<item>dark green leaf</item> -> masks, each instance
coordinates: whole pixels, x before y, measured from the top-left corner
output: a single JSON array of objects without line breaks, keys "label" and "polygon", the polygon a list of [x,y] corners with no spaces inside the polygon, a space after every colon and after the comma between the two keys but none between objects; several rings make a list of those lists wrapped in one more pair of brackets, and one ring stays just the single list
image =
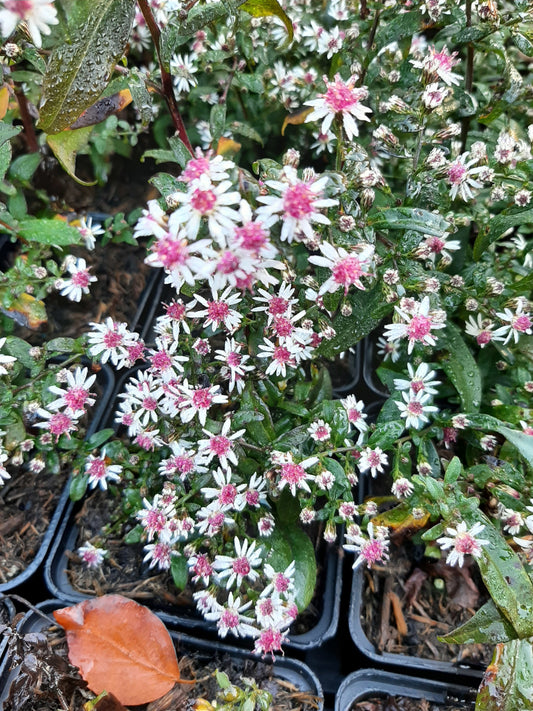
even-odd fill
[{"label": "dark green leaf", "polygon": [[114,430],[111,428],[107,428],[94,433],[87,441],[88,446],[93,449],[99,447],[103,444],[111,437],[114,435]]},{"label": "dark green leaf", "polygon": [[473,426],[477,428],[484,429],[493,430],[501,434],[512,444],[517,448],[520,453],[533,468],[533,437],[517,430],[513,430],[496,418],[489,415],[478,414],[468,418]]},{"label": "dark green leaf", "polygon": [[529,208],[508,214],[502,214],[492,217],[489,224],[485,228],[479,232],[474,245],[473,254],[475,260],[479,260],[488,247],[496,241],[503,234],[509,229],[518,225],[533,224],[533,208]]},{"label": "dark green leaf", "polygon": [[440,641],[448,643],[465,644],[473,644],[477,643],[486,644],[496,644],[502,642],[506,642],[517,638],[516,632],[511,624],[501,613],[493,600],[489,600],[465,623],[448,634],[439,638]]},{"label": "dark green leaf", "polygon": [[477,412],[481,404],[482,388],[480,372],[476,361],[463,339],[461,330],[454,324],[448,322],[445,328],[440,333],[439,338],[445,345],[448,352],[439,365],[446,373],[457,390],[461,400],[461,407],[466,413]]},{"label": "dark green leaf", "polygon": [[188,572],[187,559],[181,555],[173,555],[171,558],[171,563],[170,570],[172,577],[174,583],[179,590],[184,590],[188,582]]},{"label": "dark green leaf", "polygon": [[373,448],[375,447],[379,447],[383,449],[387,449],[391,447],[401,435],[405,428],[405,422],[398,420],[381,423],[377,425],[376,430],[371,436],[368,441],[368,446]]},{"label": "dark green leaf", "polygon": [[20,156],[13,161],[9,170],[9,178],[12,180],[17,180],[24,183],[30,181],[41,160],[41,156],[40,152],[36,152]]},{"label": "dark green leaf", "polygon": [[398,208],[389,208],[370,216],[368,224],[376,230],[398,229],[413,230],[427,235],[440,236],[449,228],[450,223],[439,215],[419,208],[415,208],[400,207]]},{"label": "dark green leaf", "polygon": [[214,146],[216,144],[223,133],[225,128],[226,112],[226,103],[222,104],[216,104],[212,106],[210,114],[210,130]]},{"label": "dark green leaf", "polygon": [[60,220],[44,218],[27,218],[20,221],[19,227],[17,231],[20,237],[29,242],[36,242],[56,246],[67,246],[80,244],[82,240],[80,233],[76,228],[68,225],[64,222]]},{"label": "dark green leaf", "polygon": [[300,612],[306,609],[311,602],[316,584],[317,568],[313,544],[305,532],[296,525],[283,525],[279,523],[275,528],[269,540],[272,549],[266,561],[273,567],[276,572],[284,572],[291,562],[295,561],[295,574],[294,578],[295,590],[295,602]]},{"label": "dark green leaf", "polygon": [[133,0],[93,0],[89,5],[90,11],[87,21],[80,26],[71,43],[64,43],[54,49],[48,63],[47,70],[43,80],[43,96],[40,109],[39,128],[47,133],[57,133],[69,127],[79,116],[85,110],[94,104],[106,86],[113,68],[122,55],[128,41],[134,17],[136,4]]},{"label": "dark green leaf", "polygon": [[72,478],[70,484],[70,493],[69,493],[71,501],[78,501],[82,499],[86,492],[89,478],[88,475],[77,475]]},{"label": "dark green leaf", "polygon": [[175,159],[182,168],[184,168],[192,157],[190,151],[182,140],[177,136],[173,136],[168,139],[168,141],[171,149],[174,155]]},{"label": "dark green leaf", "polygon": [[75,350],[76,342],[74,339],[65,337],[60,337],[48,341],[45,345],[45,349],[47,353],[71,353]]},{"label": "dark green leaf", "polygon": [[124,540],[128,545],[133,544],[140,543],[143,539],[144,534],[145,530],[142,525],[138,524],[132,529],[124,536]]},{"label": "dark green leaf", "polygon": [[489,666],[481,683],[476,701],[476,711],[516,711],[520,709],[527,710],[533,708],[533,648],[530,640],[514,640],[496,648],[492,662]]}]

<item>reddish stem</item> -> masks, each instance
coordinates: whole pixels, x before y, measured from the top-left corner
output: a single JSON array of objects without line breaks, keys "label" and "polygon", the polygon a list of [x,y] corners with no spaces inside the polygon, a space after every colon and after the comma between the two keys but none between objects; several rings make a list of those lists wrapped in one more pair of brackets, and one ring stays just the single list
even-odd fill
[{"label": "reddish stem", "polygon": [[179,137],[193,156],[193,149],[187,134],[184,122],[179,111],[174,92],[171,75],[166,70],[163,65],[160,52],[160,39],[161,33],[147,0],[138,0],[138,4],[151,34],[157,54],[161,75],[163,92],[176,131]]},{"label": "reddish stem", "polygon": [[14,88],[15,95],[19,108],[20,114],[24,129],[24,134],[29,152],[34,153],[39,151],[39,147],[32,119],[29,111],[27,99],[21,86],[15,83]]}]

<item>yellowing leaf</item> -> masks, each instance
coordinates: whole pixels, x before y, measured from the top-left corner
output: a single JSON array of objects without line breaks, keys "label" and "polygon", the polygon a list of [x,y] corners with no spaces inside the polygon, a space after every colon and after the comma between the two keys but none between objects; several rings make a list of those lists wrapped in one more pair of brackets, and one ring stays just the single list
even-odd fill
[{"label": "yellowing leaf", "polygon": [[181,679],[175,650],[169,634],[162,621],[148,609],[132,600],[119,595],[105,595],[96,599],[86,600],[71,607],[54,611],[55,620],[66,630],[70,662],[80,668],[80,673],[94,693],[99,694],[105,690],[112,694],[125,706],[149,703],[165,694]]},{"label": "yellowing leaf", "polygon": [[79,184],[87,186],[94,185],[97,181],[87,182],[82,180],[75,175],[75,166],[77,153],[87,145],[92,128],[92,125],[74,130],[68,129],[59,133],[47,136],[47,142],[64,170]]},{"label": "yellowing leaf", "polygon": [[244,10],[255,17],[275,16],[282,20],[286,28],[288,35],[287,45],[291,44],[293,40],[294,34],[293,26],[291,21],[277,1],[278,0],[246,0],[240,7],[240,9]]},{"label": "yellowing leaf", "polygon": [[218,142],[216,151],[217,155],[221,155],[225,156],[229,154],[230,155],[237,153],[241,147],[241,143],[237,142],[232,139],[222,136]]},{"label": "yellowing leaf", "polygon": [[110,116],[117,113],[126,107],[132,100],[131,92],[127,89],[123,89],[115,94],[101,98],[81,114],[78,118],[69,128],[73,130],[97,124],[102,122]]},{"label": "yellowing leaf", "polygon": [[37,330],[47,322],[47,316],[45,306],[43,301],[35,299],[32,295],[23,293],[13,302],[10,307],[6,309],[2,308],[1,311],[20,325],[33,330]]},{"label": "yellowing leaf", "polygon": [[284,135],[285,129],[287,125],[299,125],[304,123],[308,115],[313,111],[313,107],[308,107],[293,113],[287,115],[282,125],[281,134]]},{"label": "yellowing leaf", "polygon": [[4,84],[0,90],[0,119],[3,119],[5,116],[8,108],[10,95],[8,84]]}]

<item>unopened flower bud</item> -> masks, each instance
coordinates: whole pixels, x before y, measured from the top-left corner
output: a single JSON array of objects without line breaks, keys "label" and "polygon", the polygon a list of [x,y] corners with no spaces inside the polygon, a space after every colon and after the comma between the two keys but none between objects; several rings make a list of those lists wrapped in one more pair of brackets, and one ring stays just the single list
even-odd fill
[{"label": "unopened flower bud", "polygon": [[300,153],[297,149],[289,148],[283,156],[283,165],[291,166],[297,168],[299,164],[300,160]]},{"label": "unopened flower bud", "polygon": [[355,228],[356,224],[354,217],[350,215],[343,215],[339,217],[338,226],[341,231],[345,233],[352,231]]},{"label": "unopened flower bud", "polygon": [[361,196],[360,201],[361,205],[364,209],[369,210],[372,206],[374,202],[375,198],[375,191],[371,188],[366,188],[361,191]]},{"label": "unopened flower bud", "polygon": [[342,316],[347,317],[351,316],[352,314],[352,305],[346,302],[342,304],[341,308],[341,312]]}]

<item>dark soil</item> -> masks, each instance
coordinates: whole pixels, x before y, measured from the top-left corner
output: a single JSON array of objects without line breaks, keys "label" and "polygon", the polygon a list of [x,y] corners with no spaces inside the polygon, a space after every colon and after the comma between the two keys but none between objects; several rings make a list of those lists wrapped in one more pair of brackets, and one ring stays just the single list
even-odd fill
[{"label": "dark soil", "polygon": [[474,711],[475,700],[467,701],[460,699],[450,699],[444,704],[430,702],[424,699],[416,699],[400,696],[389,696],[385,698],[372,697],[356,703],[350,707],[350,711]]},{"label": "dark soil", "polygon": [[0,523],[0,583],[5,583],[23,572],[32,561],[38,551],[59,499],[68,476],[67,470],[56,475],[44,471],[39,474],[19,470],[0,490],[0,508],[2,516]]},{"label": "dark soil", "polygon": [[[95,696],[88,688],[76,669],[68,660],[68,650],[63,630],[53,625],[42,634],[29,633],[24,641],[19,641],[18,652],[22,659],[22,666],[17,679],[11,686],[9,698],[4,703],[3,711],[56,711],[60,708],[71,709],[81,709],[84,703]],[[253,660],[244,660],[217,652],[180,655],[179,645],[177,649],[181,678],[185,680],[195,680],[195,684],[177,685],[166,695],[157,701],[129,708],[136,711],[190,711],[196,699],[214,700],[219,689],[215,679],[215,671],[224,671],[235,685],[242,687],[242,677],[254,679],[260,688],[269,691],[273,698],[272,711],[312,711],[320,707],[319,698],[301,690],[284,679],[276,678],[276,670],[271,664]]]},{"label": "dark soil", "polygon": [[419,556],[418,547],[405,545],[401,547],[391,546],[390,560],[386,568],[376,566],[370,571],[365,571],[363,602],[361,613],[363,628],[367,636],[381,652],[401,654],[464,664],[485,669],[492,657],[492,648],[488,645],[458,645],[439,642],[438,637],[447,634],[471,618],[474,613],[488,598],[476,567],[465,561],[463,568],[445,565],[443,558],[439,561]]},{"label": "dark soil", "polygon": [[[112,592],[126,596],[172,614],[188,618],[201,619],[196,609],[192,596],[194,591],[188,586],[181,592],[176,588],[169,573],[164,571],[159,573],[143,562],[144,553],[143,548],[144,544],[125,544],[122,539],[128,529],[121,526],[118,532],[113,528],[103,544],[110,554],[100,568],[95,570],[84,565],[74,551],[68,552],[69,562],[67,573],[71,585],[76,591],[90,595],[100,595]],[[75,518],[80,530],[76,546],[84,545],[88,540],[95,543],[109,527],[114,507],[112,497],[97,489],[93,494],[87,497]],[[322,608],[323,586],[324,582],[319,569],[317,589],[309,607],[295,620],[289,631],[294,635],[304,633],[316,625]],[[325,558],[319,554],[318,560]]]}]

